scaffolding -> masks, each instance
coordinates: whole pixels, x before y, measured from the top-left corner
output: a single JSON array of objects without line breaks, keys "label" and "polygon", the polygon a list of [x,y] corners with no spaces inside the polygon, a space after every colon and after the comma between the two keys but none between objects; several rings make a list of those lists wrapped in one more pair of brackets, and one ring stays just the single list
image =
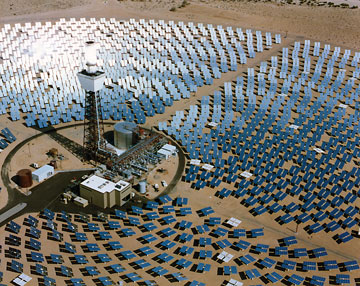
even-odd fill
[{"label": "scaffolding", "polygon": [[99,97],[98,92],[86,91],[85,100],[84,128],[83,146],[84,158],[85,160],[97,162],[102,161],[104,154],[100,151],[105,149],[105,145],[103,137],[104,133],[104,125],[103,120],[101,114],[101,105]]}]

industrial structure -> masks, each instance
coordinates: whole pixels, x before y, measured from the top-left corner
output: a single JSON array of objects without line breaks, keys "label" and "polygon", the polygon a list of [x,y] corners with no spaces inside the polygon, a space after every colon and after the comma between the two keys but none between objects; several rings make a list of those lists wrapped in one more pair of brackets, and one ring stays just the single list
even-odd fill
[{"label": "industrial structure", "polygon": [[41,182],[46,179],[54,175],[54,167],[49,165],[45,165],[41,167],[33,172],[32,173],[32,179],[37,182]]},{"label": "industrial structure", "polygon": [[147,181],[145,179],[140,181],[139,182],[139,190],[141,194],[145,194],[146,192]]},{"label": "industrial structure", "polygon": [[96,64],[97,60],[96,55],[96,44],[92,41],[86,42],[85,52],[86,66],[88,67],[77,74],[81,85],[86,92],[85,94],[84,123],[84,136],[83,140],[84,156],[85,160],[97,162],[99,159],[101,147],[105,146],[103,137],[104,131],[104,126],[101,114],[101,106],[98,92],[103,86],[105,78],[105,72],[97,70]]},{"label": "industrial structure", "polygon": [[[86,68],[77,74],[80,83],[85,92],[84,123],[84,134],[83,141],[84,159],[95,163],[102,162],[106,162],[111,172],[105,172],[102,177],[94,175],[84,181],[80,185],[80,197],[83,201],[76,203],[85,207],[88,203],[104,208],[110,208],[116,205],[121,206],[127,202],[130,198],[131,192],[131,183],[122,180],[115,182],[114,180],[117,174],[122,174],[130,171],[130,175],[140,176],[143,171],[147,172],[148,159],[157,160],[164,157],[155,152],[164,144],[159,134],[156,134],[151,131],[146,132],[134,122],[125,121],[117,123],[114,127],[114,136],[115,154],[112,146],[109,146],[104,137],[104,127],[100,97],[99,92],[102,88],[105,80],[105,76],[104,72],[97,70],[96,44],[92,41],[87,41],[85,49]],[[140,180],[140,194],[146,194],[146,180]],[[168,154],[173,154],[175,150],[164,150],[166,159]],[[156,154],[155,158],[148,157],[149,149]]]},{"label": "industrial structure", "polygon": [[167,159],[171,156],[175,156],[177,153],[177,148],[173,145],[169,144],[165,144],[165,145],[161,147],[162,148],[157,151],[157,155],[161,158],[163,158]]},{"label": "industrial structure", "polygon": [[17,172],[17,177],[18,185],[22,188],[26,188],[31,187],[33,183],[32,178],[32,174],[31,170],[27,169],[22,169]]},{"label": "industrial structure", "polygon": [[[73,206],[55,205],[49,200],[36,201],[37,190],[28,196],[29,206],[46,203],[42,212],[14,218],[4,227],[4,241],[1,262],[5,271],[3,284],[24,285],[28,279],[24,272],[37,276],[34,285],[76,284],[89,285],[121,285],[119,278],[138,285],[223,285],[234,286],[246,284],[323,285],[359,285],[360,267],[353,249],[359,244],[360,152],[359,144],[360,80],[360,54],[307,40],[290,43],[291,37],[282,45],[280,35],[247,29],[179,22],[96,20],[64,21],[54,24],[18,25],[5,27],[0,34],[0,43],[4,39],[0,65],[0,111],[10,114],[12,120],[20,120],[26,114],[26,125],[43,127],[85,118],[84,152],[90,161],[99,162],[104,151],[109,162],[97,166],[95,175],[83,178],[78,190],[75,179],[64,195],[64,204],[71,200],[77,205],[85,208],[83,213],[75,213]],[[159,131],[166,135],[147,130],[137,143],[133,142],[134,131],[120,130],[118,139],[127,150],[120,155],[103,150],[102,119],[123,120],[144,125],[146,118],[164,114],[146,123],[157,122]],[[99,54],[106,74],[106,89],[102,90],[104,75],[96,70],[96,51],[87,63],[88,69],[78,74],[83,90],[76,89],[78,83],[70,73],[79,65],[77,58],[83,46],[80,39],[93,37],[106,42]],[[55,50],[64,54],[62,63],[50,58],[56,65],[47,65],[45,59],[28,64],[22,53],[45,33],[40,43],[51,40]],[[116,205],[120,206],[132,199],[132,185],[138,185],[142,197],[131,200],[131,206],[109,210]],[[212,84],[215,79],[217,88],[200,98],[203,90],[187,101],[199,87]],[[43,167],[32,174],[39,181],[52,174]],[[177,141],[179,161],[165,159],[177,154],[176,147],[167,144],[170,137]],[[26,186],[29,173],[25,171],[20,173]],[[87,207],[89,203],[107,210],[96,213],[97,208]],[[64,64],[68,66],[64,73],[57,73]],[[237,214],[254,219],[238,220]],[[22,36],[19,41],[13,41],[17,34]],[[74,48],[70,53],[61,46]],[[34,155],[27,160],[41,160]],[[222,77],[228,70],[234,73]],[[220,77],[228,81],[220,84]]]},{"label": "industrial structure", "polygon": [[137,132],[138,127],[136,123],[124,121],[125,122],[120,122],[115,125],[114,128],[114,146],[119,149],[124,149],[126,150],[136,143],[138,137]]},{"label": "industrial structure", "polygon": [[131,197],[131,184],[122,180],[120,180],[115,183],[109,180],[107,180],[96,175],[92,175],[80,184],[80,196],[90,202],[90,204],[93,204],[102,208],[110,208],[116,205],[121,206],[127,202]]}]

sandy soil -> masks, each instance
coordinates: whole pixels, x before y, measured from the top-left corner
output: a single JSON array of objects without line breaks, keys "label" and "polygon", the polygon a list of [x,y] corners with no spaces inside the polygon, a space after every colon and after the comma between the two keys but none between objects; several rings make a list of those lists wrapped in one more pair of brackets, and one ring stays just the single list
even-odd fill
[{"label": "sandy soil", "polygon": [[[177,186],[180,191],[170,194],[174,198],[179,195],[188,198],[193,213],[184,217],[177,217],[177,221],[185,220],[192,222],[194,226],[203,224],[207,217],[199,217],[195,211],[211,205],[215,212],[211,217],[220,217],[222,221],[235,217],[243,222],[237,227],[249,230],[262,227],[266,236],[255,239],[251,238],[241,238],[254,244],[264,243],[274,247],[279,245],[278,239],[291,235],[296,235],[298,243],[290,248],[305,248],[309,250],[319,247],[326,246],[328,255],[319,259],[305,257],[296,259],[297,262],[308,261],[320,262],[326,260],[335,260],[342,262],[358,258],[351,250],[345,247],[340,252],[332,250],[333,245],[324,242],[323,238],[314,239],[303,233],[301,229],[295,234],[295,228],[291,225],[287,228],[279,228],[269,216],[262,216],[261,221],[250,216],[247,211],[235,200],[222,200],[216,197],[212,196],[213,190],[207,189],[195,193],[186,183],[182,183]],[[139,259],[123,260],[115,255],[124,250],[135,250],[145,246],[136,239],[145,234],[136,227],[130,227],[137,233],[129,239],[119,237],[119,231],[105,229],[106,225],[94,219],[90,221],[100,225],[101,231],[108,231],[112,236],[111,241],[119,241],[124,247],[119,251],[107,251],[105,247],[107,242],[98,240],[95,235],[84,228],[84,223],[76,222],[72,216],[71,221],[78,226],[78,232],[85,232],[88,239],[86,242],[78,242],[74,240],[73,234],[62,230],[65,223],[58,218],[53,221],[57,223],[57,229],[63,233],[65,241],[72,243],[77,248],[77,253],[85,256],[89,262],[86,266],[95,266],[101,274],[94,277],[83,275],[83,266],[73,262],[73,254],[61,251],[63,243],[47,239],[48,230],[43,229],[46,220],[41,218],[35,213],[32,215],[40,220],[38,228],[42,230],[40,240],[42,244],[41,252],[46,258],[52,253],[63,255],[64,265],[71,267],[75,277],[81,277],[87,285],[93,285],[93,279],[100,276],[108,276],[114,281],[119,280],[119,274],[110,274],[106,268],[109,264],[100,263],[95,262],[94,258],[97,253],[92,253],[86,252],[85,243],[97,243],[101,249],[98,253],[107,253],[112,260],[110,264],[119,263],[126,269],[123,273],[137,272],[143,279],[154,279],[161,285],[166,285],[170,282],[164,276],[153,278],[147,271],[139,269],[135,270],[132,262]],[[164,251],[177,259],[184,258],[195,263],[203,262],[211,264],[211,271],[205,275],[188,269],[180,271],[191,281],[195,279],[207,283],[212,283],[206,285],[221,285],[222,281],[231,278],[228,276],[219,275],[217,270],[226,265],[236,265],[240,272],[254,268],[252,264],[239,266],[233,261],[226,264],[220,264],[213,259],[200,260],[194,259],[193,255],[182,256],[176,253],[177,246],[172,249]],[[18,236],[22,237],[22,244],[16,248],[22,251],[22,257],[18,261],[24,264],[24,272],[34,278],[27,286],[38,285],[37,275],[31,275],[29,259],[25,253],[31,253],[25,242],[29,240],[26,230],[28,227],[24,225],[24,220],[29,215],[25,215],[13,220],[22,226],[21,230]],[[67,278],[56,274],[59,265],[46,263],[49,277],[56,277],[58,283],[64,283]],[[157,242],[147,245],[156,250],[155,254],[141,257],[154,267],[159,264],[152,259],[162,251],[155,246]],[[268,256],[263,254],[255,254],[248,251],[236,251],[228,247],[226,251],[235,255],[234,259],[248,253],[257,259]],[[214,255],[222,250],[214,250],[213,245],[199,248],[192,242],[179,245],[194,246],[197,252],[199,249],[212,250]],[[18,276],[15,272],[7,271],[4,282],[8,282]],[[169,225],[161,225],[157,220],[152,221],[159,228],[151,234],[157,236],[157,231],[169,227]],[[160,264],[172,273],[179,270],[169,264]],[[322,272],[318,275],[330,277],[339,271]],[[299,272],[289,271],[285,272],[274,269],[270,269],[284,275],[290,275]],[[282,261],[288,257],[271,257],[277,261]],[[5,271],[6,263],[1,263],[0,271]],[[359,271],[353,271],[350,277],[357,277]],[[0,245],[4,245],[5,236],[1,236]],[[170,226],[180,234],[182,231],[176,229],[175,224]],[[195,235],[195,238],[210,236],[206,235]],[[262,269],[260,273],[268,273],[268,269]],[[231,277],[240,280],[239,275],[232,275]],[[120,219],[121,228],[127,227]],[[311,276],[313,273],[303,273],[303,276]],[[226,238],[230,241],[239,241],[239,239]],[[255,279],[252,283],[261,283],[260,280]],[[211,237],[213,241],[224,239]],[[216,229],[216,225],[210,229]],[[188,233],[192,231],[183,231]],[[118,220],[113,218],[110,220]]]},{"label": "sandy soil", "polygon": [[[2,0],[0,6],[0,23],[32,22],[57,20],[61,17],[94,17],[137,18],[146,18],[189,21],[227,25],[277,32],[281,32],[290,39],[300,38],[315,39],[325,43],[346,47],[358,50],[360,45],[360,10],[339,9],[275,4],[271,3],[200,1],[193,1],[187,6],[183,8],[177,8],[175,12],[168,11],[173,7],[179,7],[180,2],[158,1],[147,2],[83,0],[66,1],[14,0]],[[180,183],[170,195],[174,197],[179,195],[189,197],[192,209],[196,210],[211,205],[222,219],[227,219],[234,216],[243,221],[240,227],[249,229],[257,227],[264,227],[266,234],[266,240],[259,241],[276,247],[278,238],[295,234],[295,224],[290,224],[286,227],[281,227],[274,221],[272,216],[265,214],[260,219],[252,217],[246,208],[240,204],[238,200],[221,200],[213,196],[214,190],[206,188],[200,192],[194,192],[187,183]],[[310,249],[322,246],[327,248],[329,254],[325,260],[335,259],[341,261],[359,259],[359,255],[353,251],[355,245],[351,244],[340,247],[323,232],[315,237],[311,237],[300,227],[297,234],[298,242],[297,247],[305,247]],[[42,142],[34,142],[22,148],[11,166],[11,175],[21,166],[28,166],[36,155],[37,161],[41,164],[49,161],[45,153],[50,147],[57,147],[68,159],[73,157],[50,139]],[[0,154],[0,160],[3,161],[7,154],[17,143],[37,133],[35,129],[27,128],[19,122],[12,122],[2,115],[1,124],[9,127],[19,139]],[[216,86],[201,89],[192,100],[183,102],[166,113],[163,118],[157,117],[146,123],[153,126],[157,121],[169,119],[169,114],[194,102],[204,94],[209,94]],[[50,253],[60,253],[58,243],[47,239],[44,229],[41,238],[44,256]],[[142,246],[136,239],[120,239],[125,249],[136,249]],[[66,265],[74,267],[75,277],[82,277],[80,266],[74,266],[70,261],[70,254],[61,253],[65,259]],[[219,285],[225,279],[213,271],[207,276],[206,281],[214,281],[215,285]],[[26,273],[30,275],[30,267],[24,254],[31,251],[25,250],[24,241],[18,249],[22,249],[23,256],[19,261],[26,264]],[[7,274],[6,283],[17,276],[14,272],[6,272],[6,263],[1,263],[1,271]],[[194,214],[186,218],[196,225],[202,224],[204,219]],[[91,265],[98,266],[90,256],[94,255],[80,251],[80,253],[86,255]],[[195,279],[201,277],[190,271],[184,271],[189,278]],[[234,74],[223,75],[218,85],[222,82],[233,78]],[[49,265],[49,276],[55,277],[55,265]],[[0,206],[6,202],[6,192],[2,192],[0,199]],[[76,131],[64,131],[64,135],[76,138],[81,143],[80,137],[73,136],[71,132]],[[169,282],[163,276],[157,279],[162,286]],[[103,275],[110,276],[103,266],[98,268]],[[135,270],[128,263],[124,262],[127,272]],[[88,234],[89,243],[96,241],[92,234]],[[22,225],[25,217],[19,217],[15,221]],[[69,233],[65,232],[65,241],[72,241]],[[213,260],[207,260],[215,270],[217,266]],[[80,163],[73,158],[76,166],[71,163],[71,167],[80,167]],[[149,277],[145,272],[138,270],[139,274],[144,277]],[[25,237],[25,227],[23,227],[19,236]],[[37,285],[37,279],[33,279],[28,285]],[[1,236],[0,245],[4,245],[5,236]],[[144,234],[138,230],[135,238]],[[116,256],[112,253],[108,254],[116,261]],[[85,282],[91,282],[91,277],[86,277]],[[245,265],[241,270],[253,268]],[[83,244],[77,243],[79,251]],[[356,276],[359,272],[353,272],[351,276]],[[102,253],[106,251],[101,243]],[[118,235],[112,232],[117,241]],[[167,267],[175,271],[174,267]],[[65,160],[64,165],[69,163]],[[83,232],[82,226],[79,231]]]},{"label": "sandy soil", "polygon": [[[9,172],[10,178],[13,178],[19,170],[21,168],[26,168],[34,171],[35,169],[30,166],[32,163],[36,163],[40,166],[51,163],[49,162],[54,159],[53,157],[48,155],[49,150],[52,148],[56,148],[58,150],[58,154],[63,156],[63,160],[56,159],[57,163],[57,167],[54,171],[81,169],[94,167],[90,165],[83,162],[78,158],[76,157],[66,149],[47,135],[43,135],[31,141],[23,146],[15,155],[12,160],[10,164],[10,168]],[[12,187],[18,188],[21,191],[26,193],[27,189],[22,189],[18,187],[15,183],[12,183]],[[37,184],[34,180],[32,188],[37,185]]]},{"label": "sandy soil", "polygon": [[[63,159],[56,158],[57,164],[55,171],[71,170],[88,168],[92,168],[93,166],[82,161],[63,146],[57,142],[47,134],[44,134],[39,137],[33,139],[19,149],[14,156],[8,167],[8,173],[10,178],[14,178],[20,169],[29,169],[32,171],[36,170],[32,166],[33,163],[37,163],[40,167],[51,162],[54,158],[48,154],[49,150],[55,147],[58,151],[58,155],[63,156]],[[15,142],[9,145],[0,155],[3,161],[7,154],[18,144],[22,141],[39,133],[42,133],[35,129],[25,127],[23,123],[17,122],[15,125],[11,120],[5,119],[10,122],[7,125],[17,138]],[[75,126],[56,131],[63,136],[81,145],[83,144],[83,126]],[[4,189],[0,198],[0,208],[4,207],[7,202],[7,193]],[[26,188],[22,189],[13,181],[11,181],[11,187],[16,188],[21,192],[25,193],[30,189]],[[113,130],[113,125],[105,124],[105,132]],[[58,124],[58,128],[74,124],[74,121],[69,124]],[[38,183],[34,181],[31,188],[36,186]]]},{"label": "sandy soil", "polygon": [[[1,116],[1,128],[8,127],[17,139],[15,142],[9,144],[9,146],[0,153],[0,161],[3,162],[11,150],[20,142],[27,138],[35,135],[39,133],[36,129],[28,128],[21,123],[12,121],[5,116]],[[3,208],[7,203],[8,198],[8,194],[0,178],[0,186],[2,189],[0,199],[0,208]],[[19,166],[18,164],[11,172],[10,168],[8,171],[15,175],[18,170]],[[20,168],[25,168],[25,165],[20,165]]]},{"label": "sandy soil", "polygon": [[[174,156],[167,159],[168,160],[163,160],[157,165],[148,173],[147,178],[148,185],[147,190],[148,192],[146,196],[149,199],[153,199],[161,193],[167,187],[162,184],[162,180],[163,180],[168,184],[170,183],[174,176],[177,170],[178,166],[178,156]],[[154,187],[155,184],[158,184],[158,190],[156,191]],[[164,170],[160,172],[161,168],[162,169]]]},{"label": "sandy soil", "polygon": [[[50,1],[32,0],[32,5],[26,0],[1,0],[0,23],[32,22],[41,21],[56,20],[60,17],[73,17],[77,18],[84,17],[111,17],[127,19],[132,18],[138,18],[190,21],[227,25],[232,25],[245,28],[262,29],[268,31],[273,31],[296,35],[302,37],[345,46],[356,49],[360,46],[360,13],[358,9],[347,9],[323,7],[314,7],[268,3],[240,1],[192,1],[185,8],[177,8],[175,12],[170,12],[171,7],[180,7],[180,1],[156,1],[146,2],[109,0],[109,1],[92,0],[56,1]],[[61,5],[57,9],[56,5]]]}]

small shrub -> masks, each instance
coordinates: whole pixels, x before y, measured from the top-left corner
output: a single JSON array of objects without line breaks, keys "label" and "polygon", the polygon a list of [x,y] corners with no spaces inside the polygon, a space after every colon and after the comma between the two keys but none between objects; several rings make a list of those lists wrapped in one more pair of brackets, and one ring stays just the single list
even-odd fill
[{"label": "small shrub", "polygon": [[182,4],[178,7],[181,8],[182,8],[190,4],[187,0],[183,0]]}]

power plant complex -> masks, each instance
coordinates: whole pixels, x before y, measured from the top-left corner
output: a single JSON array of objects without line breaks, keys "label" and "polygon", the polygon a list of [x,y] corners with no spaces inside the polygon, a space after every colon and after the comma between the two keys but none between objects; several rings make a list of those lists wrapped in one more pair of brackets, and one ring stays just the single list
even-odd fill
[{"label": "power plant complex", "polygon": [[295,36],[231,26],[186,22],[104,18],[62,18],[56,21],[0,25],[0,112],[1,116],[0,141],[1,176],[0,201],[4,206],[0,213],[0,285],[141,285],[145,286],[180,285],[189,286],[294,285],[314,286],[335,285],[360,285],[360,267],[356,250],[360,237],[360,62],[360,52]]}]

